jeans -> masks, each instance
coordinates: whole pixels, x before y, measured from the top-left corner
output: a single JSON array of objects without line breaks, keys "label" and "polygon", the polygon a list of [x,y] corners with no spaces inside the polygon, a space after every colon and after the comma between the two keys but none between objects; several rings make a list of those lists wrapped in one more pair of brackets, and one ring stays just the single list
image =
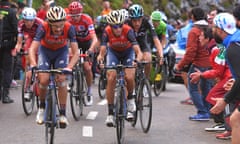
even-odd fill
[{"label": "jeans", "polygon": [[189,93],[194,104],[197,110],[197,113],[200,114],[209,114],[210,107],[211,107],[210,105],[205,99],[208,94],[208,93],[212,87],[212,80],[201,78],[198,83],[192,83],[190,82],[191,78],[190,79],[190,74],[196,71],[196,68],[202,72],[203,72],[209,69],[210,68],[205,68],[194,66],[196,65],[191,65],[191,66],[188,73],[188,83]]}]

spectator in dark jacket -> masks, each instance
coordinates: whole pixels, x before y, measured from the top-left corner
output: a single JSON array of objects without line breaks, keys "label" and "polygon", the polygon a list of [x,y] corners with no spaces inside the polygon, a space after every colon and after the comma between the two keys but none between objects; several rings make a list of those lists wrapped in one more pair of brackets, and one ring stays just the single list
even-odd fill
[{"label": "spectator in dark jacket", "polygon": [[14,48],[16,44],[17,34],[17,25],[18,21],[17,19],[16,12],[17,11],[12,8],[11,7],[11,3],[7,0],[1,0],[0,5],[0,72],[1,70],[0,78],[0,88],[1,92],[0,95],[2,98],[2,102],[5,103],[12,103],[13,101],[9,96],[9,90],[12,79],[12,65],[11,67],[12,61],[12,56],[11,52]]}]

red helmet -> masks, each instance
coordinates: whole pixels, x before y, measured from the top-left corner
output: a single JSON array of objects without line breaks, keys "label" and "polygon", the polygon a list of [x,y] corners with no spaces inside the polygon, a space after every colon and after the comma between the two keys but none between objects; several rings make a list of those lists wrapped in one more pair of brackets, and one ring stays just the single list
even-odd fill
[{"label": "red helmet", "polygon": [[70,3],[68,7],[69,9],[69,13],[72,15],[74,15],[82,13],[82,11],[83,7],[82,7],[81,3],[75,1],[75,2]]}]

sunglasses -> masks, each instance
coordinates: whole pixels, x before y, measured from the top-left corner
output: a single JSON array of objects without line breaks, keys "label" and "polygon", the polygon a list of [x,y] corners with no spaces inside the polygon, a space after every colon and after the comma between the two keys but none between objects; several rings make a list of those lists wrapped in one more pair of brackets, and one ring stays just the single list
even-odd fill
[{"label": "sunglasses", "polygon": [[115,29],[122,28],[123,24],[118,24],[114,25],[111,25],[111,27]]}]

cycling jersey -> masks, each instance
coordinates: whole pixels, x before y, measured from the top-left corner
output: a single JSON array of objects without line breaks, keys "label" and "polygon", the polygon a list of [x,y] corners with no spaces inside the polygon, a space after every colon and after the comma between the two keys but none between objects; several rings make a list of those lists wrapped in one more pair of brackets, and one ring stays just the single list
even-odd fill
[{"label": "cycling jersey", "polygon": [[161,41],[161,39],[162,35],[166,35],[167,30],[167,26],[166,23],[165,23],[162,21],[160,21],[160,23],[158,27],[155,27],[155,30],[158,36],[160,41]]},{"label": "cycling jersey", "polygon": [[[150,32],[151,38],[157,37],[157,35],[155,31],[155,29],[152,23],[148,18],[144,17],[143,18],[142,23],[138,31],[134,31],[135,35],[140,46],[142,52],[146,52],[146,51],[150,52],[151,51],[149,45],[147,41],[147,36],[149,31]],[[133,28],[133,26],[131,20],[127,20],[126,23]]]},{"label": "cycling jersey", "polygon": [[68,22],[65,22],[64,27],[64,29],[62,35],[53,35],[49,25],[47,22],[44,22],[42,25],[41,24],[37,30],[37,33],[34,39],[34,40],[39,41],[41,41],[41,45],[46,48],[53,50],[56,50],[61,48],[67,45],[68,40],[69,38],[70,42],[76,42],[75,30],[73,26]]},{"label": "cycling jersey", "polygon": [[89,16],[85,14],[81,14],[81,17],[79,22],[74,22],[71,17],[69,20],[69,21],[73,26],[74,24],[74,26],[76,30],[77,41],[82,42],[83,42],[91,40],[91,36],[90,35],[95,33],[93,22],[92,18]]},{"label": "cycling jersey", "polygon": [[113,33],[111,27],[109,25],[106,27],[102,38],[101,45],[107,46],[107,43],[109,43],[109,47],[116,51],[120,52],[132,47],[132,45],[134,45],[138,44],[134,35],[132,28],[125,24],[122,27],[122,33],[120,37],[116,37]]},{"label": "cycling jersey", "polygon": [[24,20],[20,20],[18,23],[18,36],[21,37],[22,37],[27,34],[27,35],[33,39],[36,33],[38,26],[44,22],[39,18],[36,18],[34,21],[33,25],[30,29],[25,26]]}]

